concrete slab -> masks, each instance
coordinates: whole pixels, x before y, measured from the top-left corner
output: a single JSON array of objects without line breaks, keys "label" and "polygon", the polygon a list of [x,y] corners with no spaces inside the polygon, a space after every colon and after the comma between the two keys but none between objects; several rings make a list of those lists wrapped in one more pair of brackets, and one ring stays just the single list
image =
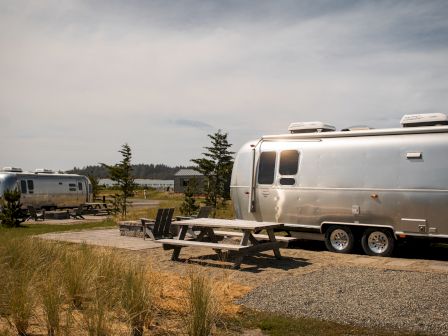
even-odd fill
[{"label": "concrete slab", "polygon": [[108,218],[108,216],[100,216],[88,215],[84,215],[84,219],[72,219],[74,218],[66,219],[50,219],[42,221],[38,221],[30,220],[24,222],[23,224],[26,225],[37,225],[41,224],[60,225],[66,225],[77,224],[102,221]]},{"label": "concrete slab", "polygon": [[120,235],[118,228],[108,229],[88,230],[72,232],[49,233],[40,235],[37,236],[44,239],[78,243],[85,243],[91,245],[105,246],[125,249],[130,250],[142,250],[161,247],[161,244],[148,240],[143,240],[142,238],[123,236]]},{"label": "concrete slab", "polygon": [[385,264],[385,266],[392,267],[405,267],[410,266],[416,263],[416,261],[414,260],[398,259],[400,260],[394,260],[389,262]]},{"label": "concrete slab", "polygon": [[433,262],[428,265],[428,268],[432,270],[448,272],[448,262]]}]

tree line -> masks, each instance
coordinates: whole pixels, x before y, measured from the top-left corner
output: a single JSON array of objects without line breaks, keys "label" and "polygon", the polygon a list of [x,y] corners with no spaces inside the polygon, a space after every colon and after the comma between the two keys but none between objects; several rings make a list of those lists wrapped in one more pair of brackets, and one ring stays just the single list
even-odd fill
[{"label": "tree line", "polygon": [[[171,167],[167,165],[163,164],[133,164],[131,165],[134,178],[154,179],[169,180],[174,179],[174,175],[179,169],[186,168],[193,168],[191,167],[179,166]],[[105,165],[90,165],[82,168],[75,167],[67,172],[68,173],[78,174],[88,176],[92,176],[96,178],[109,178],[109,172]]]}]

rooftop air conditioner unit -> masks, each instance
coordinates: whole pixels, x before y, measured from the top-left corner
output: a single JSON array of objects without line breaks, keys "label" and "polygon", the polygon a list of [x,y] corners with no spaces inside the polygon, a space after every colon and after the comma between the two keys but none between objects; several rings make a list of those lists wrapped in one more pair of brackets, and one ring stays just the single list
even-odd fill
[{"label": "rooftop air conditioner unit", "polygon": [[329,132],[334,131],[337,129],[335,127],[327,124],[325,124],[319,121],[315,121],[311,122],[295,122],[290,124],[288,128],[288,131],[293,134],[298,133],[306,133],[325,132]]},{"label": "rooftop air conditioner unit", "polygon": [[431,126],[448,125],[448,118],[446,114],[440,113],[430,113],[426,114],[413,114],[405,115],[401,118],[400,122],[403,127],[412,127]]},{"label": "rooftop air conditioner unit", "polygon": [[50,169],[49,169],[37,168],[39,169],[35,169],[34,173],[38,174],[41,173],[51,174],[55,172],[54,171]]},{"label": "rooftop air conditioner unit", "polygon": [[4,172],[23,172],[22,168],[14,167],[5,167],[1,170]]}]

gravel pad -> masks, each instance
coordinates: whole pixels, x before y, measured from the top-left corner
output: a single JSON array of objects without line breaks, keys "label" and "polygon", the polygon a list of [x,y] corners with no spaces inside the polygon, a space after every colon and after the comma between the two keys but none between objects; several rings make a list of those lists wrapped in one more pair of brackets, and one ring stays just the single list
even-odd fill
[{"label": "gravel pad", "polygon": [[239,303],[253,309],[273,312],[300,317],[308,317],[370,327],[401,329],[444,335],[448,335],[448,274],[427,273],[350,267],[332,267],[319,270],[315,272],[285,279],[255,289],[240,300]]}]

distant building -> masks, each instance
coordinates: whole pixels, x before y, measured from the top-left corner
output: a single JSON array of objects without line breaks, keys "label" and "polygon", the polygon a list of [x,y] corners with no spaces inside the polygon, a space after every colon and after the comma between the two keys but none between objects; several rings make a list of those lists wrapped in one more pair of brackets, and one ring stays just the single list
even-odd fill
[{"label": "distant building", "polygon": [[205,176],[200,173],[192,169],[180,169],[174,176],[174,192],[176,192],[183,193],[188,185],[188,184],[193,178],[196,179],[197,183],[198,192],[202,194],[204,187]]},{"label": "distant building", "polygon": [[[174,187],[174,181],[172,180],[168,180],[146,179],[136,179],[135,178],[134,183],[141,187],[158,189],[161,190],[168,190],[172,191]],[[117,184],[116,182],[111,180],[112,179],[101,179],[100,178],[99,183],[100,186],[111,187]]]}]

